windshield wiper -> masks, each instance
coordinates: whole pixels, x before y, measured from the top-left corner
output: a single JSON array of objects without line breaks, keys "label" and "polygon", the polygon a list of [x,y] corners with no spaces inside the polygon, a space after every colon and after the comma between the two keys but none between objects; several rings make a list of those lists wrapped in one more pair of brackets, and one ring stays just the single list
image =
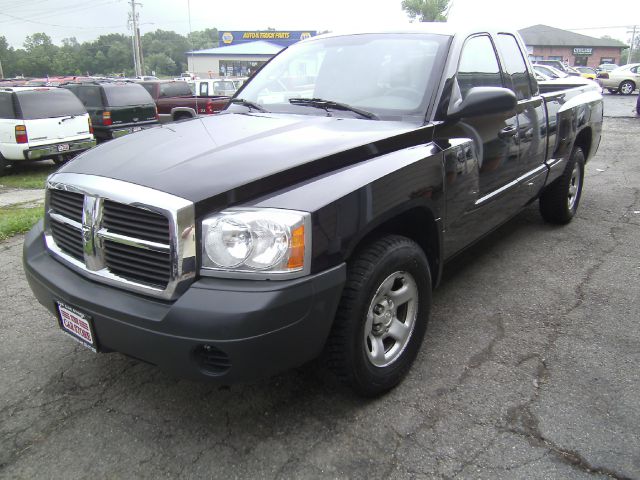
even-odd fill
[{"label": "windshield wiper", "polygon": [[258,104],[247,100],[242,98],[235,98],[230,100],[230,103],[235,104],[241,105],[247,107],[251,110],[252,109],[254,109],[261,112],[267,112],[268,114],[268,110],[267,110]]},{"label": "windshield wiper", "polygon": [[296,105],[308,106],[325,109],[329,113],[329,109],[349,111],[353,112],[363,117],[374,120],[378,120],[380,118],[375,114],[343,103],[317,98],[289,98],[289,103]]}]

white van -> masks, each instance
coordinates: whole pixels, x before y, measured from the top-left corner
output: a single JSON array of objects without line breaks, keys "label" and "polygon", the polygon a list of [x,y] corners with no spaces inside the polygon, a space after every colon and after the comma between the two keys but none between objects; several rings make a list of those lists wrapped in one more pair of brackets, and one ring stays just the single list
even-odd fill
[{"label": "white van", "polygon": [[237,90],[232,80],[220,79],[203,79],[201,80],[197,80],[193,83],[195,91],[194,90],[194,95],[198,97],[227,96],[233,96]]},{"label": "white van", "polygon": [[12,162],[28,160],[53,159],[57,163],[61,163],[81,152],[94,146],[95,142],[90,118],[85,108],[75,95],[70,91],[53,87],[10,87],[0,89],[0,175],[4,174],[7,168]]}]

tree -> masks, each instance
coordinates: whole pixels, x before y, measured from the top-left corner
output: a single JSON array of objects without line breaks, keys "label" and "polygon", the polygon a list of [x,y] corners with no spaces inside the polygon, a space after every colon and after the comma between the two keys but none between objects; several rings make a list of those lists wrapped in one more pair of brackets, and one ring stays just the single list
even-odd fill
[{"label": "tree", "polygon": [[194,31],[187,35],[187,38],[190,45],[190,50],[199,50],[213,48],[218,46],[218,31],[215,27],[211,29],[207,29],[200,31]]},{"label": "tree", "polygon": [[148,56],[145,61],[148,71],[154,71],[156,75],[166,75],[175,74],[176,70],[176,63],[167,55],[163,53],[156,53]]},{"label": "tree", "polygon": [[53,44],[50,37],[45,33],[36,33],[26,37],[24,44],[26,56],[18,58],[18,67],[25,75],[36,76],[45,76],[53,73],[54,67],[53,60],[59,48]]},{"label": "tree", "polygon": [[450,0],[402,0],[402,8],[412,20],[417,18],[421,22],[444,22],[447,20],[448,10]]},{"label": "tree", "polygon": [[11,47],[9,45],[5,37],[0,35],[0,61],[2,65],[3,76],[8,78],[17,75],[16,61],[16,57],[15,50]]},{"label": "tree", "polygon": [[[148,57],[158,54],[164,54],[173,61],[174,67],[171,71],[166,71],[167,65],[163,65],[164,69],[159,70],[171,75],[178,74],[184,70],[186,63],[186,52],[191,49],[187,38],[175,32],[158,29],[153,32],[149,32],[144,34],[141,39],[144,58],[145,58],[146,70],[152,69],[158,71],[157,69],[152,68]],[[161,57],[155,57],[158,62]]]}]

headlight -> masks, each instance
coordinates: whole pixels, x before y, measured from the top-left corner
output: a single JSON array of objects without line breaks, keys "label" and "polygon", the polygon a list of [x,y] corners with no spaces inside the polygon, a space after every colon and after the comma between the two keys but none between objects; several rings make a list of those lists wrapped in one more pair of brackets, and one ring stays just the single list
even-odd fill
[{"label": "headlight", "polygon": [[224,211],[207,218],[202,223],[202,274],[218,276],[238,276],[243,274],[252,278],[289,278],[306,274],[310,268],[311,236],[310,214],[305,212],[266,208],[262,209],[241,209]]}]

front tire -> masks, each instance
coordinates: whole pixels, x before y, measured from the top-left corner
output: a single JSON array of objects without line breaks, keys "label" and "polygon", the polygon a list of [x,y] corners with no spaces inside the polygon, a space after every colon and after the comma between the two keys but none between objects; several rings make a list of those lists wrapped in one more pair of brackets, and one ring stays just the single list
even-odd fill
[{"label": "front tire", "polygon": [[389,234],[371,243],[359,252],[348,264],[347,280],[327,346],[329,366],[341,381],[351,387],[357,394],[368,397],[378,396],[395,387],[404,377],[415,360],[425,334],[431,302],[431,279],[428,261],[422,249],[413,241],[405,237]]},{"label": "front tire", "polygon": [[566,224],[570,222],[576,214],[580,201],[584,176],[585,155],[580,147],[575,147],[561,177],[557,179],[544,190],[540,197],[539,205],[541,214],[545,221],[556,224]]}]

